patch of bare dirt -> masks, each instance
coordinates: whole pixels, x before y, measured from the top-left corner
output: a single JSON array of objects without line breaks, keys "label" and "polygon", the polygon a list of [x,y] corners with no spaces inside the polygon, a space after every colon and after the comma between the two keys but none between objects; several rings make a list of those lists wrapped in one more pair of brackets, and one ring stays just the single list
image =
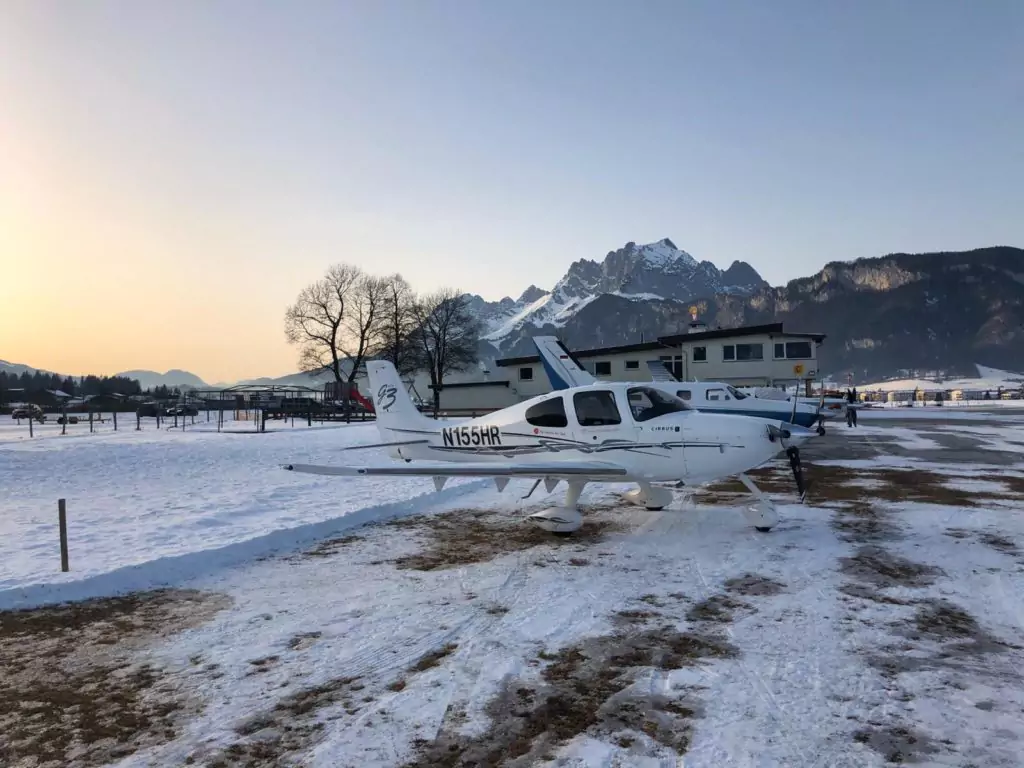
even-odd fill
[{"label": "patch of bare dirt", "polygon": [[[843,502],[853,503],[873,499],[890,502],[915,502],[972,507],[994,500],[1024,500],[1024,478],[1006,477],[1002,475],[986,475],[978,478],[1003,483],[1008,487],[1006,492],[955,489],[945,485],[954,477],[924,469],[854,468],[804,462],[804,475],[808,485],[806,500],[812,504]],[[792,495],[795,491],[794,481],[787,465],[777,462],[747,474],[767,494]],[[695,500],[702,504],[735,504],[741,496],[750,496],[739,480],[731,479],[708,485],[696,493]]]},{"label": "patch of bare dirt", "polygon": [[417,742],[418,754],[405,768],[446,768],[505,765],[511,768],[525,768],[553,752],[556,747],[582,733],[592,733],[641,755],[660,744],[682,755],[690,745],[692,719],[701,716],[701,707],[688,690],[677,698],[652,693],[649,685],[633,686],[642,669],[676,669],[700,663],[704,659],[734,657],[739,651],[719,635],[682,633],[670,627],[632,630],[588,639],[576,645],[539,657],[550,662],[542,671],[540,681],[518,679],[507,682],[486,708],[493,723],[485,734],[469,737],[443,729],[436,739]]},{"label": "patch of bare dirt", "polygon": [[912,601],[901,599],[887,594],[874,587],[859,583],[848,583],[839,587],[839,591],[849,596],[861,599],[873,601],[877,603],[895,605],[909,605]]},{"label": "patch of bare dirt", "polygon": [[785,590],[785,584],[765,576],[749,573],[736,578],[729,579],[724,584],[725,591],[751,596],[774,596]]},{"label": "patch of bare dirt", "polygon": [[840,568],[841,572],[857,581],[869,583],[881,588],[898,586],[913,587],[921,587],[931,585],[943,573],[941,569],[925,564],[917,563],[892,553],[877,546],[867,545],[860,548],[854,556],[840,558]]},{"label": "patch of bare dirt", "polygon": [[315,686],[300,689],[283,698],[270,710],[256,714],[240,722],[234,730],[242,739],[211,756],[191,755],[190,762],[200,762],[210,768],[268,768],[285,764],[286,755],[308,748],[319,735],[325,725],[317,719],[320,710],[341,703],[349,715],[357,713],[362,704],[356,702],[357,692],[363,688],[356,677],[340,677]]},{"label": "patch of bare dirt", "polygon": [[133,653],[157,640],[205,622],[231,603],[227,596],[188,590],[164,590],[0,614],[0,758],[3,766],[100,766],[175,738],[182,721],[201,704],[178,692],[166,670],[134,661]]},{"label": "patch of bare dirt", "polygon": [[291,638],[288,643],[288,648],[293,651],[304,650],[312,645],[322,636],[322,632],[318,631],[310,631],[312,632],[299,633]]},{"label": "patch of bare dirt", "polygon": [[441,660],[453,653],[459,647],[455,644],[449,643],[442,647],[427,653],[418,660],[410,669],[411,672],[421,672],[439,665]]},{"label": "patch of bare dirt", "polygon": [[877,542],[899,538],[902,530],[879,505],[861,501],[844,503],[836,507],[830,525],[842,540],[849,542]]},{"label": "patch of bare dirt", "polygon": [[361,541],[363,537],[358,535],[346,535],[346,536],[329,539],[318,543],[313,547],[297,555],[290,556],[286,559],[293,560],[307,558],[324,558],[336,555],[350,545]]},{"label": "patch of bare dirt", "polygon": [[647,610],[627,610],[617,611],[613,616],[613,622],[620,625],[631,625],[645,622],[663,615],[660,612]]},{"label": "patch of bare dirt", "polygon": [[979,533],[978,540],[990,547],[1002,553],[1015,556],[1021,554],[1020,550],[1014,541],[1004,536],[990,533]]},{"label": "patch of bare dirt", "polygon": [[558,537],[524,520],[472,510],[458,510],[442,515],[407,518],[402,521],[403,526],[416,525],[427,533],[424,549],[418,553],[401,557],[393,561],[399,569],[428,570],[456,567],[489,560],[507,553],[539,548],[555,551],[567,547],[575,553],[580,546],[588,546],[604,541],[609,534],[620,529],[620,524],[608,519],[585,518],[582,527],[567,537]]},{"label": "patch of bare dirt", "polygon": [[923,758],[939,751],[937,746],[926,736],[910,728],[900,725],[884,727],[868,727],[857,730],[853,735],[853,740],[866,745],[883,756],[888,763],[919,763]]},{"label": "patch of bare dirt", "polygon": [[[892,678],[904,672],[942,668],[966,670],[973,675],[986,670],[976,664],[980,659],[1006,653],[1011,650],[1022,650],[1020,646],[1002,640],[983,628],[974,616],[952,602],[935,598],[914,601],[918,609],[909,621],[894,622],[892,626],[898,634],[911,641],[885,649],[889,654],[878,654],[870,657],[870,664]],[[1007,670],[988,670],[995,675],[1005,677]],[[1009,665],[1012,669],[1018,666],[1011,661]]]},{"label": "patch of bare dirt", "polygon": [[750,604],[727,595],[713,595],[692,606],[686,614],[686,618],[691,621],[728,623],[733,621],[733,612],[745,608],[751,608]]}]

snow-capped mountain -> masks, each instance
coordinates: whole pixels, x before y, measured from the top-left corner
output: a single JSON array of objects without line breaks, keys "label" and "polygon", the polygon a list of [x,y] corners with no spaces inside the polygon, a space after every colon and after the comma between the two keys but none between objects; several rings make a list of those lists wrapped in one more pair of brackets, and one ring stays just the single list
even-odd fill
[{"label": "snow-capped mountain", "polygon": [[561,328],[587,306],[604,296],[614,296],[634,302],[669,302],[682,305],[690,301],[719,294],[747,295],[768,285],[748,263],[736,261],[724,272],[709,261],[699,261],[667,239],[640,246],[630,241],[621,249],[608,253],[601,262],[583,259],[574,263],[549,293],[531,285],[517,300],[507,297],[497,302],[488,302],[476,295],[469,296],[471,308],[485,324],[484,340],[504,352],[516,347],[524,333],[532,334],[543,328]]}]

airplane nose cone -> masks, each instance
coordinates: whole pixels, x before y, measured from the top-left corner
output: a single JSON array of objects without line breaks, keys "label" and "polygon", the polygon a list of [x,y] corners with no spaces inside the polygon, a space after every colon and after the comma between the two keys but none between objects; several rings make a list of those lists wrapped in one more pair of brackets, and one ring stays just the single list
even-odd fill
[{"label": "airplane nose cone", "polygon": [[800,443],[816,435],[816,432],[807,428],[791,423],[784,423],[779,426],[790,434],[788,440],[791,443]]}]

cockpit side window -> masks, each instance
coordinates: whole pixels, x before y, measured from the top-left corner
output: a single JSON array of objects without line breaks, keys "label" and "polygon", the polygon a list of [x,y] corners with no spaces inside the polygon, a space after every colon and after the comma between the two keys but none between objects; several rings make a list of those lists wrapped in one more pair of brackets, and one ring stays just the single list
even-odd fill
[{"label": "cockpit side window", "polygon": [[527,409],[526,414],[526,421],[533,426],[549,428],[566,428],[568,423],[563,397],[556,396],[540,402]]},{"label": "cockpit side window", "polygon": [[737,400],[741,400],[747,397],[747,395],[741,392],[731,385],[727,387],[730,394]]},{"label": "cockpit side window", "polygon": [[583,427],[617,425],[622,422],[613,392],[605,390],[594,391],[578,392],[573,397],[574,406],[578,423]]},{"label": "cockpit side window", "polygon": [[634,421],[641,422],[672,413],[682,412],[692,410],[680,398],[652,387],[634,387],[627,390],[627,395]]}]

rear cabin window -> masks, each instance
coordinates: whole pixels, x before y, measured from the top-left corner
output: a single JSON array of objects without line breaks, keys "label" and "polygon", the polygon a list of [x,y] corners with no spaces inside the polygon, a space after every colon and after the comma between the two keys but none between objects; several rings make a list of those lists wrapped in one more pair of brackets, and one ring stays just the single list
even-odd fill
[{"label": "rear cabin window", "polygon": [[706,399],[709,401],[730,400],[731,399],[724,389],[710,389],[706,391]]},{"label": "rear cabin window", "polygon": [[691,400],[692,396],[691,390],[680,390],[676,393],[679,398],[687,401]]},{"label": "rear cabin window", "polygon": [[568,424],[563,397],[557,396],[540,402],[530,407],[526,412],[526,421],[533,426],[548,428],[565,428]]},{"label": "rear cabin window", "polygon": [[577,420],[580,426],[587,427],[613,425],[621,424],[621,418],[612,391],[592,391],[576,393],[573,398],[574,406]]},{"label": "rear cabin window", "polygon": [[628,390],[627,395],[634,421],[643,422],[661,416],[691,410],[676,397],[651,387],[635,387]]}]

